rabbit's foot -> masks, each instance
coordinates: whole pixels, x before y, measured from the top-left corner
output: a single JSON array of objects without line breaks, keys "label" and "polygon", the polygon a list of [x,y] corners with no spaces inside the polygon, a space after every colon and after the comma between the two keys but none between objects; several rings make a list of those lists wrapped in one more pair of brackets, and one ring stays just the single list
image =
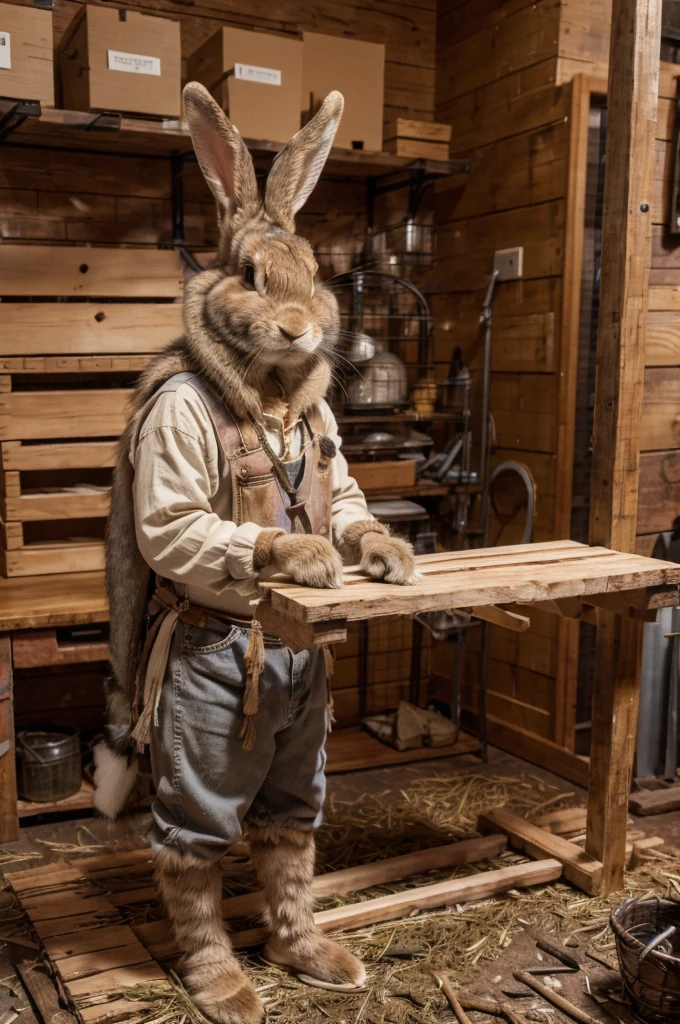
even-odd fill
[{"label": "rabbit's foot", "polygon": [[421,577],[416,571],[413,549],[410,544],[398,538],[377,532],[366,532],[360,537],[360,569],[373,579],[399,585],[409,585],[415,583]]},{"label": "rabbit's foot", "polygon": [[270,939],[264,950],[264,958],[270,962],[292,970],[304,980],[317,981],[333,987],[351,990],[362,987],[366,980],[366,971],[361,961],[340,944],[327,938],[319,932],[312,932],[289,943],[275,936]]},{"label": "rabbit's foot", "polygon": [[254,547],[253,564],[256,572],[270,564],[278,571],[290,577],[298,584],[321,588],[331,588],[336,589],[342,587],[342,562],[339,555],[328,541],[323,537],[314,535],[288,534],[282,530],[263,530],[258,537]]},{"label": "rabbit's foot", "polygon": [[216,1024],[260,1024],[264,1015],[264,1007],[254,987],[229,949],[223,946],[208,946],[204,949],[185,957],[182,968],[183,980],[193,1002],[204,1015]]}]

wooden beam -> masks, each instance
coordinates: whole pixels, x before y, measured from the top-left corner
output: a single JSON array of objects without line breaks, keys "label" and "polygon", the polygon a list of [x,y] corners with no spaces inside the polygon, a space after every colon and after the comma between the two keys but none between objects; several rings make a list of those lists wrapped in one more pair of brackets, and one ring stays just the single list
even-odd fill
[{"label": "wooden beam", "polygon": [[491,605],[489,606],[473,606],[471,609],[471,614],[478,618],[503,628],[516,632],[523,632],[529,629],[531,623],[529,618],[514,612],[509,611],[500,607]]},{"label": "wooden beam", "polygon": [[11,640],[9,635],[0,635],[0,844],[17,840],[19,835],[17,805],[13,705],[13,678]]},{"label": "wooden beam", "polygon": [[[612,0],[605,177],[591,496],[590,542],[625,551],[635,551],[639,463],[639,447],[644,371],[644,335],[647,317],[651,246],[651,213],[658,96],[661,0]],[[598,620],[586,851],[604,864],[602,891],[606,893],[622,888],[625,856],[627,804],[633,765],[638,710],[642,623],[598,609]]]},{"label": "wooden beam", "polygon": [[561,861],[564,877],[590,894],[596,894],[599,890],[602,878],[603,865],[583,851],[580,847],[558,836],[548,832],[508,811],[501,809],[479,817],[478,828],[480,832],[506,833],[511,846],[526,852],[529,856],[542,858],[551,857]]}]

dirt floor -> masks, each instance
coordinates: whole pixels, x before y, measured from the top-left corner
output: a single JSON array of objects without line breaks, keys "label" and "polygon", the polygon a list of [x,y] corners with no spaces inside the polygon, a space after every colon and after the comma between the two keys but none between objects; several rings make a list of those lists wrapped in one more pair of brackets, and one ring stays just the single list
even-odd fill
[{"label": "dirt floor", "polygon": [[[609,909],[631,893],[678,894],[680,855],[670,848],[680,845],[680,813],[636,819],[631,824],[638,833],[662,836],[669,845],[660,859],[626,878],[627,892],[607,902],[589,899],[573,887],[557,882],[482,902],[414,916],[347,935],[342,940],[367,961],[370,983],[364,992],[342,997],[305,988],[292,979],[260,963],[255,953],[242,959],[268,1003],[268,1020],[284,1024],[335,1021],[339,1024],[417,1024],[456,1020],[431,974],[445,969],[459,992],[504,1000],[517,1015],[516,1022],[542,1021],[557,1024],[570,1020],[537,996],[520,999],[506,994],[520,991],[513,971],[559,963],[536,949],[536,940],[547,935],[566,943],[583,967],[578,973],[551,975],[559,990],[598,1022],[635,1020],[618,1000],[619,977],[603,965],[617,961],[607,924]],[[500,751],[492,750],[487,765],[470,756],[329,777],[327,822],[319,837],[319,868],[326,871],[474,835],[474,822],[485,801],[496,807],[506,804],[530,817],[541,809],[584,805],[585,793],[577,787]],[[0,850],[0,870],[16,871],[72,856],[77,845],[88,854],[143,844],[149,815],[139,813],[113,825],[94,818],[31,824],[22,828],[21,840]],[[20,1010],[17,1024],[32,1024],[35,1018],[12,967],[18,960],[35,960],[37,953],[25,944],[31,941],[11,892],[0,894],[0,983],[0,1024],[10,1024],[9,1009]],[[171,1009],[160,1018],[167,1024],[181,1024],[183,1013]],[[449,873],[412,880],[403,887],[452,877]],[[456,870],[461,874],[509,863],[500,861]],[[53,1015],[48,1024],[67,1024],[75,1019],[66,1013]],[[253,886],[252,879],[245,879],[224,891],[236,892]],[[154,905],[145,908],[146,920],[162,916],[162,909]],[[477,1024],[497,1018],[471,1011],[470,1020]],[[350,897],[365,898],[400,888],[395,886]],[[587,984],[606,1001],[602,1006],[586,990]],[[5,940],[15,934],[19,944]],[[594,950],[598,962],[586,956]]]}]

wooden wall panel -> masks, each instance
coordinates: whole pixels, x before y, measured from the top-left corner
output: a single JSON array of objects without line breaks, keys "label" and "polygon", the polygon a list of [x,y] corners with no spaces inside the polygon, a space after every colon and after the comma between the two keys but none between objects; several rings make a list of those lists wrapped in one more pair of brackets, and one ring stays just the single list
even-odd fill
[{"label": "wooden wall panel", "polygon": [[[454,177],[438,184],[436,197],[437,261],[432,277],[432,306],[435,316],[435,355],[438,376],[446,375],[453,346],[460,346],[466,362],[474,372],[481,368],[482,343],[478,315],[493,263],[494,250],[521,244],[524,248],[523,280],[498,284],[494,304],[491,405],[498,445],[492,455],[492,467],[509,458],[527,463],[537,483],[536,539],[554,537],[557,493],[558,400],[567,171],[571,130],[571,89],[555,87],[560,3],[543,2],[531,5],[518,0],[480,0],[457,7],[440,8],[436,116],[453,124],[452,151],[471,158],[470,178]],[[547,743],[560,732],[556,685],[558,644],[555,620],[532,622],[532,629],[522,635],[490,628],[489,713],[516,735],[529,733]],[[476,708],[479,634],[469,632],[463,705],[473,715]],[[513,515],[513,496],[502,494],[503,539],[519,540],[524,521],[523,509]],[[450,658],[435,645],[432,655],[437,687],[450,675]]]}]

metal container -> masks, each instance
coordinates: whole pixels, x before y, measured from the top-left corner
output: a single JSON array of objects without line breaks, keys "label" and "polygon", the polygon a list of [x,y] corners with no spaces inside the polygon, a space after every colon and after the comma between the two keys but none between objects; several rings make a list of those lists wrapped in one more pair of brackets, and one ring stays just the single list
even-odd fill
[{"label": "metal container", "polygon": [[407,378],[405,366],[392,352],[379,351],[369,362],[362,366],[361,375],[350,379],[347,389],[347,408],[351,411],[356,409],[377,408],[387,409],[407,405]]},{"label": "metal container", "polygon": [[65,727],[39,727],[18,732],[16,740],[17,768],[17,784],[19,796],[29,801],[49,803],[65,799],[79,791],[81,784],[81,763],[80,736],[77,728]]}]

